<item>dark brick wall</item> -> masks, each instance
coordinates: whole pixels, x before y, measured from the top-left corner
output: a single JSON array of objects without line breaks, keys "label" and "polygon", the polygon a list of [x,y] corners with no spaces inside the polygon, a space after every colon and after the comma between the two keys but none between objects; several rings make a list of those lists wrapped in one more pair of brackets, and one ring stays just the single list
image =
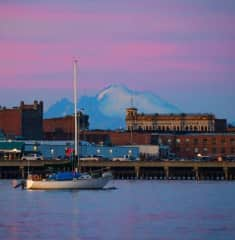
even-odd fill
[{"label": "dark brick wall", "polygon": [[[44,138],[47,139],[51,139],[52,136],[55,140],[55,136],[58,140],[60,140],[64,138],[65,140],[74,138],[74,116],[67,116],[58,118],[44,119],[43,122],[43,126]],[[80,120],[80,130],[87,129],[89,128],[89,116],[87,115],[81,115]],[[53,135],[54,132],[54,137]]]},{"label": "dark brick wall", "polygon": [[215,122],[215,132],[226,132],[227,128],[227,120],[225,119],[216,119]]},{"label": "dark brick wall", "polygon": [[21,112],[17,109],[0,109],[0,127],[6,136],[11,138],[12,137],[21,135]]},{"label": "dark brick wall", "polygon": [[23,101],[22,100],[19,107],[15,107],[11,109],[8,109],[4,108],[0,109],[0,127],[7,136],[13,138],[17,137],[21,137],[25,139],[29,139],[36,140],[42,139],[43,135],[43,129],[42,125],[43,121],[43,104],[42,102],[38,103],[36,100],[32,105],[25,105]]}]

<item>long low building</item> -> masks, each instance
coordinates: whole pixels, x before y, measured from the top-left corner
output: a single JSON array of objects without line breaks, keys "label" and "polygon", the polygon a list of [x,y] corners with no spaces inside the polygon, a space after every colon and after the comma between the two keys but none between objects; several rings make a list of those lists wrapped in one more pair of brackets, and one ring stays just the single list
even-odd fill
[{"label": "long low building", "polygon": [[[2,141],[0,144],[0,159],[4,160],[5,159],[19,159],[24,151],[25,153],[30,152],[40,152],[45,159],[59,159],[72,158],[73,156],[74,145],[73,141],[23,141],[19,142],[15,141],[14,142],[10,141]],[[79,148],[79,154],[81,158],[92,158],[94,157],[106,159],[113,159],[117,158],[124,159],[130,159],[134,160],[139,158],[139,146],[106,146],[91,144],[81,140]]]}]

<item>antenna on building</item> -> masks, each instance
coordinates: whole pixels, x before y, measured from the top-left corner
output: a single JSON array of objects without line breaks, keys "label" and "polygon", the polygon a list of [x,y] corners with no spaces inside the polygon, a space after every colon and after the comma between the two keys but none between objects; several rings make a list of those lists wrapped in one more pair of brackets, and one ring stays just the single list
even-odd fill
[{"label": "antenna on building", "polygon": [[131,94],[130,104],[132,108],[133,106],[134,108],[133,98],[133,94]]},{"label": "antenna on building", "polygon": [[[131,126],[130,131],[130,143],[132,146],[133,142],[133,126]],[[132,109],[134,107],[133,100],[133,93],[131,93],[131,96],[130,103]]]}]

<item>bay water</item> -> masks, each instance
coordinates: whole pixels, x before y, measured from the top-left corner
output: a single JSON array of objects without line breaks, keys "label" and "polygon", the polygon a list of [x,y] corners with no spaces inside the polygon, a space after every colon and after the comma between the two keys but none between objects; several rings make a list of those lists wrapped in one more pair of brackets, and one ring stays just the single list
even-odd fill
[{"label": "bay water", "polygon": [[116,240],[127,239],[160,239],[165,240],[192,239],[197,240],[208,239],[235,240],[235,182],[225,181],[174,181],[140,180],[116,180],[110,183],[109,187],[115,186],[116,189],[110,188],[106,190],[69,190],[31,191],[12,188],[10,180],[0,180],[0,239],[5,240],[50,239],[99,240],[112,239]]}]

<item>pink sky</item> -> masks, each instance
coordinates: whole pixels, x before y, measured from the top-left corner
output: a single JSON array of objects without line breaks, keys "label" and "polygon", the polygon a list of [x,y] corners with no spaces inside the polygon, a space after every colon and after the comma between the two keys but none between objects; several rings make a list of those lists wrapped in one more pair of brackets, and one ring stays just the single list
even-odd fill
[{"label": "pink sky", "polygon": [[[80,94],[92,92],[96,92],[112,83],[121,83],[134,90],[150,91],[170,101],[185,111],[192,112],[197,111],[214,112],[220,117],[225,117],[235,121],[235,112],[230,106],[235,100],[235,33],[235,4],[233,0],[222,1],[218,0],[181,0],[113,1],[44,1],[29,3],[23,0],[0,4],[0,105],[18,104],[20,100],[36,99],[43,100],[47,106],[63,97],[63,90],[65,96],[70,96],[69,92],[72,86],[72,60],[74,56],[79,57],[79,64]],[[44,89],[43,94],[40,89]]]}]

